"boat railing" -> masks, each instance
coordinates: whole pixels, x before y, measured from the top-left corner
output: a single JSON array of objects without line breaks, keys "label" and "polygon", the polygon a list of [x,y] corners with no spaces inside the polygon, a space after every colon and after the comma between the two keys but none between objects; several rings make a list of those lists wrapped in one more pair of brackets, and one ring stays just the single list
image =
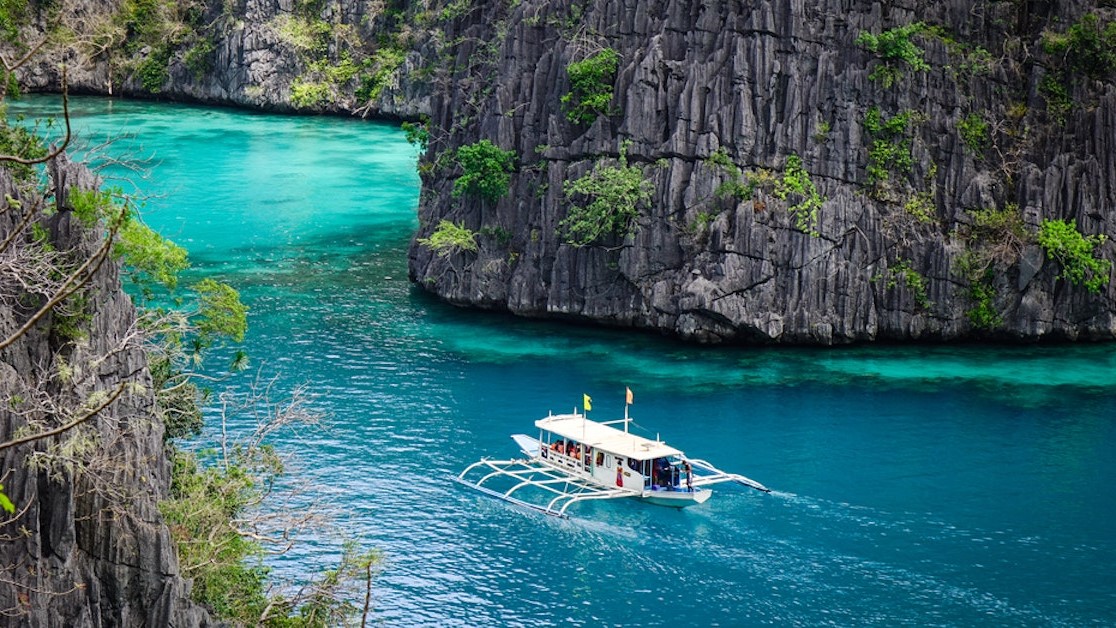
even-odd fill
[{"label": "boat railing", "polygon": [[700,459],[687,459],[695,471],[701,471],[693,475],[692,486],[699,487],[724,482],[734,482],[764,492],[772,492],[766,486],[745,476],[720,470],[707,461]]},{"label": "boat railing", "polygon": [[584,468],[582,460],[580,458],[561,453],[556,450],[546,448],[542,448],[539,453],[541,458],[547,460],[550,464],[576,472],[583,472]]}]

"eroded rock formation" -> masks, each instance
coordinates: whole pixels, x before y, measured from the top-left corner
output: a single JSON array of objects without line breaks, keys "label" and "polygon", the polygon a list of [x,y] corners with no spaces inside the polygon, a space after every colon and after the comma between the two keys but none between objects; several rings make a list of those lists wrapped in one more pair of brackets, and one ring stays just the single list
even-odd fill
[{"label": "eroded rock formation", "polygon": [[[1110,339],[1116,329],[1112,283],[1095,294],[1060,277],[1063,269],[1035,243],[1042,220],[1067,219],[1085,235],[1116,234],[1116,88],[1111,67],[1091,77],[1069,67],[1070,54],[1046,43],[1090,12],[1111,23],[1114,10],[1089,3],[979,2],[712,2],[597,0],[584,3],[526,0],[520,3],[483,3],[453,20],[446,37],[454,58],[431,100],[431,147],[426,159],[418,239],[411,250],[411,279],[456,304],[506,310],[526,316],[572,318],[653,329],[695,340],[832,344],[886,339],[1039,338]],[[579,247],[567,243],[561,224],[573,201],[562,190],[600,160],[612,164],[626,142],[628,162],[640,165],[655,193],[628,233]],[[567,66],[607,47],[620,53],[610,109],[590,123],[571,122],[561,98],[571,91]],[[483,139],[515,152],[518,161],[507,195],[494,202],[452,190],[460,170],[453,151]],[[910,39],[923,53],[926,71],[872,52],[858,37],[922,22]],[[778,189],[790,157],[797,155],[822,201],[815,220],[803,227],[789,210],[809,195]],[[436,251],[423,243],[444,219],[474,231],[480,250]],[[716,193],[733,178],[756,185],[737,196]],[[892,82],[875,72],[882,64],[893,70]],[[905,121],[898,133],[886,128],[898,115]],[[1114,257],[1110,243],[1097,249],[1106,260]],[[1011,225],[988,226],[994,214]]]},{"label": "eroded rock formation", "polygon": [[[830,344],[876,340],[1037,339],[1110,339],[1116,330],[1112,282],[1093,292],[1037,243],[1044,222],[1066,220],[1106,264],[1116,256],[1104,237],[1113,235],[1116,109],[1116,10],[1110,3],[970,2],[639,2],[632,0],[380,3],[314,0],[196,1],[194,33],[167,47],[139,45],[141,29],[125,19],[123,55],[86,49],[71,62],[73,84],[85,90],[196,99],[204,102],[407,118],[429,113],[429,150],[424,159],[419,231],[410,253],[411,280],[450,302],[537,317],[565,318],[652,329],[698,341]],[[615,165],[622,150],[654,188],[630,229],[575,247],[563,222],[583,199],[566,193],[569,184],[599,165]],[[462,172],[456,152],[483,139],[513,152],[515,164],[507,194],[494,201],[453,191]],[[609,79],[611,102],[594,118],[571,120],[569,66],[606,49],[617,52],[619,65]],[[478,250],[436,250],[424,243],[444,219],[475,233]],[[23,77],[35,87],[57,87],[56,57]],[[1086,278],[1112,274],[1103,264],[1086,272]],[[123,5],[108,3],[100,11],[115,15]]]},{"label": "eroded rock formation", "polygon": [[75,34],[69,39],[48,47],[19,79],[30,90],[58,90],[63,63],[67,66],[69,85],[74,92],[190,101],[282,111],[363,115],[372,117],[416,119],[429,109],[429,82],[424,79],[427,59],[435,59],[438,42],[412,23],[430,13],[405,2],[366,2],[359,0],[200,0],[130,3],[114,0],[107,2],[79,2],[62,4],[59,14],[43,10],[37,19],[39,34],[25,38],[31,44],[48,25],[59,24]]},{"label": "eroded rock formation", "polygon": [[[0,624],[26,626],[199,626],[213,624],[207,612],[189,600],[189,582],[179,570],[174,544],[157,506],[169,491],[170,469],[161,422],[154,418],[154,393],[145,352],[136,333],[136,312],[128,296],[122,291],[115,262],[110,260],[97,271],[80,306],[58,309],[0,353],[0,443],[61,426],[111,399],[109,404],[89,420],[59,435],[0,449],[0,483],[17,512],[0,514]],[[2,251],[0,262],[24,264],[1,272],[0,337],[7,338],[35,311],[34,298],[15,281],[27,267],[19,250],[30,236],[27,231]],[[48,224],[51,246],[78,264],[94,255],[102,242],[95,230],[81,226],[72,211],[60,211]],[[0,238],[6,239],[20,219],[20,213],[43,200],[15,186],[8,170],[0,170],[0,194],[14,200],[0,216]],[[88,189],[96,182],[82,166],[62,164],[54,170],[58,190]],[[57,319],[62,313],[72,318],[66,323]]]}]

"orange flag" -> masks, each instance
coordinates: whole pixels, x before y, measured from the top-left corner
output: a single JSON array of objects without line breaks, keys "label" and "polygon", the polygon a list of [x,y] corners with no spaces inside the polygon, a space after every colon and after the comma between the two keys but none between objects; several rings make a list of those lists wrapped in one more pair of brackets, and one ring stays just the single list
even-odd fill
[{"label": "orange flag", "polygon": [[633,404],[633,394],[632,390],[628,387],[626,387],[626,404],[630,405]]}]

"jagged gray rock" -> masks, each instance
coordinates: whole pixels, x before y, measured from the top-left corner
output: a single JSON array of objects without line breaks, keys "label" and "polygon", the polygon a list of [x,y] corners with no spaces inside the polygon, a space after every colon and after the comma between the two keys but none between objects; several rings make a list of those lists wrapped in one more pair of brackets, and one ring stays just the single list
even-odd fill
[{"label": "jagged gray rock", "polygon": [[[109,407],[67,435],[98,449],[85,468],[62,464],[35,464],[57,439],[45,439],[0,450],[0,482],[18,510],[14,516],[0,510],[0,612],[15,626],[205,626],[214,624],[207,611],[189,600],[190,581],[180,572],[171,535],[159,512],[158,503],[169,491],[170,465],[163,439],[164,427],[154,414],[154,393],[145,353],[138,342],[127,341],[136,319],[135,308],[121,287],[115,262],[105,263],[91,282],[87,339],[65,348],[51,332],[50,316],[0,354],[0,443],[17,436],[30,419],[58,426],[66,417],[49,414],[51,406],[35,403],[36,389],[65,405],[77,406],[97,391],[107,393],[126,381],[143,386],[129,389]],[[101,243],[95,231],[79,226],[69,210],[55,214],[50,222],[51,240],[57,249],[88,257]],[[0,335],[7,338],[29,315],[7,283],[12,275],[3,273],[5,288],[0,306]],[[90,172],[80,165],[60,163],[54,172],[61,189],[91,189],[96,183]],[[20,194],[6,170],[0,170],[0,194],[22,200],[26,207],[35,200]],[[0,235],[6,238],[20,218],[17,211],[0,212]]]},{"label": "jagged gray rock", "polygon": [[[431,147],[424,164],[419,233],[409,255],[410,277],[420,286],[455,304],[505,310],[524,316],[566,318],[651,329],[704,342],[842,343],[877,340],[1038,339],[1108,339],[1116,332],[1112,285],[1096,296],[1059,278],[1060,268],[1033,245],[1043,219],[1070,219],[1083,233],[1114,235],[1116,93],[1111,74],[1065,86],[1072,108],[1061,122],[1044,84],[1061,71],[1057,56],[1043,52],[1043,30],[1062,31],[1089,10],[1116,21],[1116,8],[1089,3],[935,2],[886,3],[682,2],[526,0],[514,3],[434,3],[405,9],[424,18],[400,72],[367,114],[410,119],[430,113]],[[176,57],[161,96],[276,109],[291,109],[291,84],[307,68],[275,23],[295,8],[290,1],[245,0],[237,3],[207,3],[206,20],[216,31],[213,71],[198,76]],[[562,187],[604,157],[617,157],[622,142],[630,142],[627,153],[656,187],[631,236],[576,249],[565,242],[558,226],[570,208]],[[708,160],[720,151],[744,172],[782,171],[791,155],[798,155],[824,201],[813,229],[799,229],[787,211],[801,197],[776,198],[769,187],[742,201],[715,195],[729,175]],[[560,98],[570,89],[565,66],[606,45],[622,57],[614,86],[613,113],[587,125],[567,121]],[[508,195],[496,203],[453,195],[453,150],[487,138],[519,156]],[[981,286],[960,269],[975,246],[973,211],[1013,206],[1028,235]],[[867,168],[874,136],[865,121],[872,106],[889,116],[913,111],[909,172],[893,172],[885,188],[873,192]],[[923,73],[898,64],[898,81],[888,88],[870,76],[882,61],[855,41],[861,32],[875,33],[920,21],[941,29],[917,37],[931,70]],[[443,218],[479,232],[480,252],[441,257],[419,243]],[[384,7],[344,0],[322,4],[322,20],[350,25],[368,39]],[[71,66],[72,84],[100,94],[112,84],[110,68],[96,59]],[[991,126],[986,145],[974,153],[959,131],[968,115],[978,114]],[[54,61],[31,68],[24,78],[34,87],[55,88],[58,79]],[[348,93],[320,111],[351,112],[360,104]],[[980,320],[975,288],[987,288],[985,319]],[[905,206],[921,202],[930,219],[922,222]],[[143,94],[134,78],[115,89]],[[1099,250],[1107,260],[1115,256],[1109,243]]]},{"label": "jagged gray rock", "polygon": [[[21,83],[30,91],[56,91],[61,83],[61,67],[65,63],[72,92],[198,102],[286,112],[298,111],[349,115],[358,112],[367,117],[416,120],[429,109],[429,82],[422,77],[425,60],[436,58],[436,42],[425,37],[409,51],[392,80],[372,102],[361,102],[350,83],[338,86],[337,98],[308,108],[292,102],[292,84],[309,69],[306,57],[283,31],[283,20],[295,13],[295,3],[290,0],[240,0],[236,2],[206,1],[202,21],[214,49],[206,55],[209,68],[200,72],[190,67],[184,50],[177,50],[167,64],[167,79],[154,94],[146,88],[139,75],[124,76],[105,52],[91,54],[88,46],[66,46],[40,56],[19,74]],[[384,13],[385,5],[354,0],[323,2],[319,18],[325,23],[353,30],[360,42],[376,42],[378,19]],[[62,7],[63,23],[80,32],[91,29],[91,24],[121,21],[115,16],[122,8],[121,2],[74,2]],[[152,52],[146,47],[128,57],[140,62]],[[327,54],[337,57],[336,43]]]},{"label": "jagged gray rock", "polygon": [[[1035,7],[1030,3],[755,3],[596,0],[586,4],[527,0],[510,8],[490,2],[454,21],[445,39],[456,43],[454,61],[432,99],[431,146],[419,213],[421,226],[410,253],[411,280],[452,303],[504,310],[526,316],[570,318],[654,329],[697,341],[830,344],[878,340],[1021,339],[1110,339],[1116,330],[1112,284],[1097,296],[1058,278],[1060,269],[1031,244],[992,280],[1000,323],[983,330],[970,319],[972,283],[958,272],[974,210],[1015,204],[1032,238],[1042,219],[1070,218],[1083,233],[1114,235],[1116,88],[1111,80],[1076,83],[1072,88],[1076,106],[1061,125],[1050,113],[1039,86],[1052,61],[1039,53],[1043,28],[1063,28],[1090,9],[1115,20],[1114,10],[1080,2]],[[569,207],[562,184],[583,174],[598,157],[616,157],[621,142],[630,142],[627,155],[655,185],[654,199],[629,237],[579,249],[564,242],[559,226]],[[824,199],[813,236],[795,227],[784,201],[762,191],[741,203],[714,195],[726,175],[707,160],[720,149],[743,171],[782,170],[789,155],[798,155]],[[618,112],[582,126],[566,120],[560,99],[569,89],[566,65],[605,45],[621,53],[612,103]],[[911,174],[894,175],[896,190],[870,196],[865,171],[872,139],[864,119],[873,105],[888,115],[915,110]],[[482,138],[516,152],[519,163],[508,194],[496,203],[449,193],[460,171],[444,155]],[[932,70],[920,73],[902,67],[898,84],[887,89],[868,76],[881,61],[855,42],[861,31],[876,32],[922,20],[945,30],[918,38]],[[477,231],[481,250],[441,257],[420,243],[445,218]],[[974,155],[958,132],[960,120],[976,111],[994,127],[983,155]],[[916,221],[904,204],[918,192],[931,194],[933,220]],[[987,73],[966,70],[977,46],[991,52]],[[908,283],[903,268],[910,267],[925,283],[924,297]]]}]

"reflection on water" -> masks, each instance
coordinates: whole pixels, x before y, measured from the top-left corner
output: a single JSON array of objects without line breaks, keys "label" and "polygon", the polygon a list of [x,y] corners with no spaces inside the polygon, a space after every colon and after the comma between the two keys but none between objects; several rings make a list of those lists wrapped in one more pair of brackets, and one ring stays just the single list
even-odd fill
[{"label": "reflection on water", "polygon": [[[388,625],[544,625],[937,624],[1104,624],[1116,616],[1116,505],[1111,488],[1116,482],[1116,374],[1110,345],[1001,347],[879,346],[819,350],[693,347],[648,335],[520,320],[497,314],[468,312],[435,302],[406,283],[405,255],[416,220],[417,185],[413,151],[390,125],[334,119],[254,115],[225,110],[76,98],[77,126],[89,146],[126,128],[133,136],[108,147],[113,154],[151,156],[151,177],[133,181],[152,196],[145,213],[150,224],[189,248],[198,275],[215,275],[238,286],[251,309],[247,348],[255,365],[286,389],[306,382],[331,423],[326,433],[285,433],[278,446],[299,456],[298,472],[346,512],[348,533],[383,549],[387,560],[374,594],[379,617]],[[593,396],[596,418],[613,418],[623,411],[623,386],[634,388],[636,426],[718,466],[747,474],[777,490],[771,495],[719,486],[709,503],[682,511],[619,502],[578,504],[573,520],[556,520],[487,499],[448,480],[479,456],[510,457],[517,453],[508,434],[531,430],[531,421],[547,412],[572,410],[585,392]],[[295,554],[273,562],[281,575],[321,568],[337,558],[341,541],[321,533]],[[37,111],[55,106],[52,99],[34,98],[12,110]],[[107,166],[110,178],[129,174]]]}]

